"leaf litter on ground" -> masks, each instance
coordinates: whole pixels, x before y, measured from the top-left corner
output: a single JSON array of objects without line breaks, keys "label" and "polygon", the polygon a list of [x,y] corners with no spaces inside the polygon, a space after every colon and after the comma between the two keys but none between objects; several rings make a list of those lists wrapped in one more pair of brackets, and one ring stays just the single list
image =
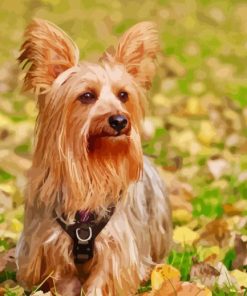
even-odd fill
[{"label": "leaf litter on ground", "polygon": [[[150,105],[144,127],[143,149],[161,169],[161,173],[166,183],[172,206],[174,229],[174,240],[171,252],[161,265],[155,267],[151,275],[151,281],[138,290],[148,295],[247,295],[247,281],[246,276],[247,258],[247,122],[246,79],[247,75],[246,58],[247,53],[246,40],[247,29],[246,22],[247,4],[243,1],[227,1],[217,2],[196,0],[180,1],[153,1],[143,0],[142,16],[136,14],[141,8],[137,2],[127,3],[125,8],[130,19],[137,21],[144,19],[152,19],[158,23],[160,32],[162,55],[158,74],[150,98]],[[113,42],[104,37],[112,35],[112,31],[119,35],[131,24],[122,10],[120,0],[114,0],[101,6],[95,1],[86,0],[82,3],[69,1],[39,1],[34,7],[31,0],[15,2],[9,0],[2,3],[0,21],[2,37],[0,63],[0,156],[0,295],[24,295],[24,291],[16,282],[12,254],[21,230],[23,221],[23,202],[26,179],[26,172],[31,163],[32,145],[34,123],[37,112],[33,98],[20,94],[17,75],[17,69],[14,58],[17,54],[25,24],[30,17],[35,16],[57,20],[70,35],[77,36],[82,58],[86,57],[85,44],[94,57]],[[91,21],[91,9],[100,9],[100,16]],[[96,28],[102,28],[102,18],[106,20],[104,36]],[[35,291],[34,295],[50,295],[39,291]],[[9,12],[12,5],[17,8]],[[66,21],[64,17],[62,11],[66,11]],[[81,30],[84,25],[88,30]]]}]

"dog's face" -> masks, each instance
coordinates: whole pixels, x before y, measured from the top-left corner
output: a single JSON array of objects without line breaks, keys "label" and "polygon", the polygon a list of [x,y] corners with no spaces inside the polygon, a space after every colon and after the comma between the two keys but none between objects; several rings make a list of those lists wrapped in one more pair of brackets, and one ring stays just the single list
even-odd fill
[{"label": "dog's face", "polygon": [[[143,113],[143,102],[144,98],[142,92],[137,84],[131,76],[125,69],[123,65],[119,65],[102,62],[100,65],[96,64],[82,63],[72,69],[68,70],[56,79],[52,86],[51,90],[56,94],[53,97],[48,99],[48,103],[54,105],[64,113],[66,113],[65,120],[61,121],[59,129],[65,128],[71,137],[69,141],[70,143],[74,142],[74,145],[86,145],[89,153],[101,153],[103,148],[105,153],[113,149],[115,154],[119,153],[124,147],[129,146],[129,142],[134,140],[135,134],[139,134],[140,124]],[[49,113],[58,110],[50,109]]]},{"label": "dog's face", "polygon": [[[27,61],[32,63],[25,76],[25,89],[34,89],[38,96],[39,112],[37,127],[37,140],[33,166],[47,168],[54,181],[60,187],[59,181],[69,194],[84,196],[84,204],[89,208],[96,208],[107,200],[111,195],[118,198],[121,191],[127,188],[129,183],[138,179],[142,168],[142,156],[140,138],[140,128],[144,110],[145,90],[150,86],[154,71],[154,62],[158,48],[157,34],[153,24],[148,22],[137,24],[123,35],[114,51],[105,53],[98,64],[79,62],[78,49],[71,39],[62,31],[51,23],[41,20],[35,20],[28,28],[25,35],[26,41],[22,47],[22,53],[19,59],[20,62]],[[101,196],[95,201],[97,195]]]}]

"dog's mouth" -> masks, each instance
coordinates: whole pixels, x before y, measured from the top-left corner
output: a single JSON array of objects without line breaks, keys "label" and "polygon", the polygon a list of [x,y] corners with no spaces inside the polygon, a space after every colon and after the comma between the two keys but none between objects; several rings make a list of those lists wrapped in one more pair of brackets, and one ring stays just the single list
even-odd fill
[{"label": "dog's mouth", "polygon": [[108,147],[108,149],[114,150],[116,154],[118,151],[122,149],[122,147],[128,146],[130,139],[131,129],[131,125],[130,123],[120,130],[112,128],[109,124],[105,124],[101,126],[99,124],[95,126],[92,125],[90,131],[89,130],[88,143],[88,150],[91,151],[106,149],[106,147]]},{"label": "dog's mouth", "polygon": [[130,131],[127,132],[115,131],[110,133],[104,132],[100,133],[99,135],[95,135],[95,137],[104,138],[104,137],[116,139],[123,139],[124,137],[128,137],[130,135]]},{"label": "dog's mouth", "polygon": [[89,151],[91,151],[101,149],[105,146],[113,147],[116,148],[120,146],[125,145],[127,144],[130,138],[130,131],[127,133],[123,132],[119,132],[109,133],[103,132],[99,134],[89,136],[88,141],[88,147]]},{"label": "dog's mouth", "polygon": [[103,129],[95,131],[93,131],[90,133],[89,134],[89,139],[106,138],[114,139],[118,140],[123,139],[126,137],[129,137],[131,132],[131,127],[129,124],[129,126],[119,131],[113,129],[108,127],[108,126],[103,128]]}]

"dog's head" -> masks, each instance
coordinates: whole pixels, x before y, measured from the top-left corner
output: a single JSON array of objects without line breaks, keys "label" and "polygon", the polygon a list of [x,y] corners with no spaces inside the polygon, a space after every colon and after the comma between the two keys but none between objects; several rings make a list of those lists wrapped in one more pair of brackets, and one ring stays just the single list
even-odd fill
[{"label": "dog's head", "polygon": [[51,23],[43,20],[34,20],[26,30],[25,39],[19,61],[25,67],[29,65],[25,75],[24,90],[34,90],[38,97],[39,114],[37,124],[37,139],[34,157],[34,167],[42,167],[53,178],[55,183],[66,188],[67,195],[73,195],[73,200],[82,196],[85,208],[96,208],[112,198],[118,198],[121,191],[127,188],[130,182],[138,179],[142,168],[142,156],[140,138],[140,129],[144,111],[145,91],[150,87],[155,68],[154,62],[159,48],[157,34],[154,24],[150,22],[143,22],[136,25],[126,32],[120,39],[116,48],[105,52],[97,64],[83,62],[79,62],[79,53],[78,49],[71,39],[61,30]]}]

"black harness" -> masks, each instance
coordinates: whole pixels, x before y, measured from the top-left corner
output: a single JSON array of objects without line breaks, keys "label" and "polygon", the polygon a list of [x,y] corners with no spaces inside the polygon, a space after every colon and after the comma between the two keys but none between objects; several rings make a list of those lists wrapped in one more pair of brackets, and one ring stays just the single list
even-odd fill
[{"label": "black harness", "polygon": [[108,208],[108,214],[102,218],[99,219],[96,214],[97,213],[85,211],[77,211],[75,217],[75,221],[71,224],[67,224],[64,219],[57,217],[56,220],[61,226],[69,235],[72,239],[74,243],[73,248],[74,259],[75,263],[80,264],[85,263],[90,260],[93,256],[94,250],[94,243],[97,236],[107,224],[114,212],[115,208],[116,207],[112,206]]}]

